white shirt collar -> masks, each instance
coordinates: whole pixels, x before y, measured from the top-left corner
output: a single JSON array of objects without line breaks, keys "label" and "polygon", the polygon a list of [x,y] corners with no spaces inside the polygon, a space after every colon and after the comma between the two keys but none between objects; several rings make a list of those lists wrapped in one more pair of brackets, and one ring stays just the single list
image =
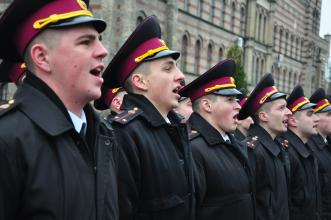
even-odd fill
[{"label": "white shirt collar", "polygon": [[228,134],[224,133],[223,135],[221,132],[221,135],[224,141],[227,142],[228,139],[229,141],[230,143],[231,141],[229,137]]},{"label": "white shirt collar", "polygon": [[[82,127],[83,123],[87,124],[86,117],[86,116],[84,112],[85,111],[82,111],[81,116],[82,117],[80,117],[69,111],[68,112],[69,114],[74,126],[75,129],[79,134]],[[84,133],[86,133],[86,129],[85,129]],[[86,128],[86,126],[84,127]]]}]

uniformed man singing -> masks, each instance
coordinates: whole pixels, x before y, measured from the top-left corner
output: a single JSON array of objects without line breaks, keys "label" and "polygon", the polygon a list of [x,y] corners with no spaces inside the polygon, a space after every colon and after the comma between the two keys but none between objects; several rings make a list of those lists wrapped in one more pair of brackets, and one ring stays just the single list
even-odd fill
[{"label": "uniformed man singing", "polygon": [[328,140],[328,137],[331,133],[331,106],[329,102],[326,98],[324,89],[320,88],[314,92],[310,98],[310,102],[317,104],[314,111],[317,116],[319,121],[317,126],[318,134],[311,136],[308,142],[308,146],[313,150],[316,156],[318,161],[319,171],[319,181],[321,193],[322,200],[321,209],[322,209],[321,218],[323,220],[331,220],[331,144]]},{"label": "uniformed man singing", "polygon": [[236,89],[235,82],[233,76],[235,69],[235,60],[226,60],[218,63],[212,68],[183,88],[180,92],[181,95],[188,97],[192,100],[194,113],[189,118],[188,123],[192,130],[190,143],[197,168],[196,177],[197,207],[196,220],[224,219],[239,220],[243,219],[250,220],[255,219],[255,209],[252,179],[251,173],[248,166],[248,158],[237,141],[233,137],[231,133],[236,129],[238,121],[237,117],[241,107],[237,101],[236,96],[241,93]]},{"label": "uniformed man singing", "polygon": [[288,140],[288,150],[287,150],[289,157],[291,166],[291,170],[289,190],[289,196],[290,219],[293,220],[316,220],[320,219],[320,196],[318,176],[318,166],[316,158],[313,151],[306,145],[310,137],[317,134],[318,116],[314,113],[313,109],[317,104],[310,103],[309,99],[305,97],[301,86],[296,86],[287,99],[287,107],[294,114],[288,118],[288,131],[280,135],[280,140]]},{"label": "uniformed man singing", "polygon": [[259,137],[253,147],[248,148],[249,159],[254,171],[256,188],[257,219],[262,220],[289,220],[288,188],[288,184],[290,172],[289,161],[286,153],[282,146],[279,146],[275,141],[276,136],[282,132],[287,132],[288,117],[292,114],[286,106],[285,94],[278,92],[278,90],[274,85],[274,81],[271,74],[266,74],[260,81],[252,92],[243,106],[239,114],[240,121],[250,116],[254,119],[254,124],[250,126],[248,133],[249,137]]},{"label": "uniformed man singing", "polygon": [[178,52],[170,50],[162,39],[160,26],[155,16],[150,16],[145,19],[135,30],[116,54],[104,72],[105,86],[111,88],[122,86],[128,93],[124,97],[121,109],[124,110],[113,123],[115,133],[122,151],[119,160],[119,175],[118,179],[120,219],[125,220],[141,219],[148,220],[184,220],[193,219],[194,205],[193,176],[191,154],[188,144],[187,130],[185,124],[180,124],[176,113],[171,110],[178,106],[179,94],[178,94],[184,75],[177,67]]},{"label": "uniformed man singing", "polygon": [[25,62],[27,66],[26,78],[15,94],[13,100],[8,101],[7,108],[0,111],[0,219],[12,220],[16,219],[69,220],[118,220],[117,190],[115,158],[117,158],[117,150],[113,142],[113,135],[108,125],[101,121],[89,102],[100,97],[103,80],[100,75],[104,68],[103,59],[108,53],[100,40],[100,34],[106,27],[106,23],[94,17],[83,0],[14,0],[5,11],[0,20],[0,59],[20,63]]}]

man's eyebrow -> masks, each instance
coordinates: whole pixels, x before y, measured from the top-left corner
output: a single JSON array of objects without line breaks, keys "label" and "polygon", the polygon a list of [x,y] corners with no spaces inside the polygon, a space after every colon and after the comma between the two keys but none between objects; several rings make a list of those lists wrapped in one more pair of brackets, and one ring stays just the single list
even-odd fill
[{"label": "man's eyebrow", "polygon": [[167,60],[169,61],[165,61],[164,63],[161,64],[165,66],[168,65],[176,65],[176,62],[172,60]]},{"label": "man's eyebrow", "polygon": [[86,38],[90,40],[94,40],[98,37],[100,37],[94,34],[85,34],[83,35],[82,35],[78,37],[77,38],[78,41],[82,39],[86,39]]}]

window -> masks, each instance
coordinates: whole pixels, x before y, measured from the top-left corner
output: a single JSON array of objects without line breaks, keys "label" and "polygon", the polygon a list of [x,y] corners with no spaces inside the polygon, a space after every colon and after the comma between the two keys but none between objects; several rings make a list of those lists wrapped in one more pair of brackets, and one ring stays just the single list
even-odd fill
[{"label": "window", "polygon": [[283,52],[282,49],[282,42],[283,38],[282,40],[283,36],[283,31],[282,28],[279,32],[279,52],[282,53]]},{"label": "window", "polygon": [[211,43],[208,44],[207,58],[207,62],[208,68],[211,68],[212,66],[212,59],[213,47]]},{"label": "window", "polygon": [[291,35],[290,46],[290,54],[289,54],[292,58],[294,56],[293,49],[294,41],[294,37],[295,36]]},{"label": "window", "polygon": [[236,7],[235,2],[232,3],[231,18],[231,30],[234,31],[235,27],[235,13]]},{"label": "window", "polygon": [[184,72],[188,71],[187,70],[187,66],[188,50],[188,39],[187,35],[185,35],[182,37],[182,41],[181,58],[181,67]]},{"label": "window", "polygon": [[288,55],[288,46],[289,36],[288,32],[286,32],[285,37],[285,55]]},{"label": "window", "polygon": [[224,54],[223,50],[224,51],[222,47],[219,49],[219,54],[218,55],[219,61],[222,60],[223,60],[223,52]]},{"label": "window", "polygon": [[195,74],[199,74],[200,72],[200,59],[201,47],[201,43],[200,39],[196,41],[195,50],[195,56],[194,71]]},{"label": "window", "polygon": [[245,35],[245,10],[244,6],[241,7],[240,16],[240,33],[241,35]]},{"label": "window", "polygon": [[276,46],[278,46],[276,41],[277,39],[277,27],[275,24],[274,29],[274,34],[273,32],[274,38],[273,39],[274,49],[275,51],[279,51],[278,47]]},{"label": "window", "polygon": [[259,80],[260,66],[259,65],[260,61],[259,58],[256,58],[256,75],[255,73],[256,77],[256,84]]},{"label": "window", "polygon": [[226,1],[225,0],[221,0],[221,26],[224,27],[225,23],[225,14],[226,12],[225,13],[226,9],[225,11],[226,5]]},{"label": "window", "polygon": [[266,36],[267,30],[266,29],[267,25],[266,22],[267,24],[267,19],[265,15],[263,21],[263,25],[262,40],[264,42],[266,42]]}]

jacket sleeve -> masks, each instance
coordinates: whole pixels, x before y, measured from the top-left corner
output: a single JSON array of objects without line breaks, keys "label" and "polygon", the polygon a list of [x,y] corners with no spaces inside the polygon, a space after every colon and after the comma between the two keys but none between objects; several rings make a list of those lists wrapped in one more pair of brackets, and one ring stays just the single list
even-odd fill
[{"label": "jacket sleeve", "polygon": [[18,212],[19,202],[21,191],[21,185],[22,161],[19,159],[20,157],[19,153],[15,152],[18,150],[15,146],[10,146],[1,139],[0,140],[0,219],[15,219]]},{"label": "jacket sleeve", "polygon": [[118,173],[118,187],[119,201],[120,219],[125,220],[129,220],[134,219],[138,207],[135,207],[135,204],[140,204],[138,203],[140,184],[140,172],[141,174],[140,166],[140,162],[137,143],[133,140],[132,135],[129,135],[125,128],[115,129],[115,135],[117,139],[119,148]]}]

